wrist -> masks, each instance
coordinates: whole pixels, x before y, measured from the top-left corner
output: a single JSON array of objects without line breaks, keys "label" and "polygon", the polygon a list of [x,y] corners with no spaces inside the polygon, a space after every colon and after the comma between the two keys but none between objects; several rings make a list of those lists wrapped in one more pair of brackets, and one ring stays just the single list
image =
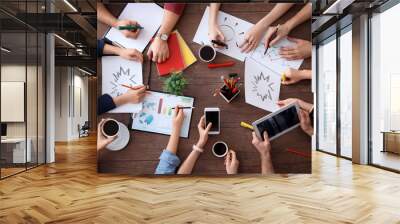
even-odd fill
[{"label": "wrist", "polygon": [[201,140],[198,140],[198,141],[195,145],[200,148],[204,148],[205,144],[205,142]]},{"label": "wrist", "polygon": [[126,103],[124,98],[123,95],[119,95],[121,96],[117,96],[113,98],[114,103],[117,107],[125,104]]},{"label": "wrist", "polygon": [[256,26],[258,23],[263,29],[264,30],[266,31],[267,30],[269,26],[271,26],[272,23],[269,18],[264,18],[258,22],[257,22]]},{"label": "wrist", "polygon": [[269,160],[270,159],[270,155],[269,151],[265,151],[267,152],[260,152],[260,156],[261,160]]},{"label": "wrist", "polygon": [[286,26],[288,30],[288,33],[293,29],[294,25],[292,21],[293,20],[289,20],[283,24],[285,25],[283,26]]}]

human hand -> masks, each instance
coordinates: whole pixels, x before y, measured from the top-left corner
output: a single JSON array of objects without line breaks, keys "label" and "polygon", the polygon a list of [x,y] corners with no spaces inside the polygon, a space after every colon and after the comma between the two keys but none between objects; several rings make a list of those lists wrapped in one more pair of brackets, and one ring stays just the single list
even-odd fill
[{"label": "human hand", "polygon": [[[217,40],[223,42],[224,42],[225,38],[223,34],[218,25],[218,24],[214,23],[216,24],[210,24],[209,27],[209,31],[208,35],[210,40]],[[213,47],[218,48],[222,48],[224,47],[216,44],[213,44]]]},{"label": "human hand", "polygon": [[148,50],[147,54],[148,58],[154,62],[161,63],[168,59],[169,57],[169,50],[167,41],[162,40],[158,37],[154,39],[154,40],[151,44]]},{"label": "human hand", "polygon": [[121,95],[116,97],[113,99],[116,106],[120,106],[129,103],[136,104],[141,102],[145,96],[146,94],[146,86],[137,86],[139,87],[135,87],[135,89],[130,89],[125,93]]},{"label": "human hand", "polygon": [[278,101],[277,104],[278,106],[283,107],[293,103],[297,103],[301,109],[305,110],[306,111],[311,111],[313,107],[313,105],[302,100],[297,98],[286,98],[288,99]]},{"label": "human hand", "polygon": [[236,174],[238,173],[239,161],[237,159],[235,151],[231,150],[230,149],[227,155],[226,154],[224,165],[225,163],[226,169],[227,174]]},{"label": "human hand", "polygon": [[198,124],[199,139],[196,145],[200,148],[204,148],[205,144],[207,143],[208,137],[208,133],[210,130],[212,126],[212,123],[209,123],[206,127],[205,122],[205,116],[203,115],[200,120]]},{"label": "human hand", "polygon": [[[117,30],[119,26],[127,26],[131,25],[132,26],[137,26],[140,24],[136,21],[132,20],[118,20],[114,25],[114,26]],[[140,32],[140,29],[135,29],[137,30],[121,30],[121,32],[124,36],[129,38],[136,39],[138,36]]]},{"label": "human hand", "polygon": [[264,39],[264,45],[265,47],[272,46],[279,42],[279,41],[285,37],[289,34],[290,30],[289,26],[285,24],[277,26],[272,26],[268,28],[267,32]]},{"label": "human hand", "polygon": [[264,33],[265,33],[265,29],[262,25],[261,23],[258,23],[252,27],[245,35],[245,37],[243,43],[240,45],[238,46],[241,48],[241,52],[243,52],[247,53],[253,50],[257,47],[261,40]]},{"label": "human hand", "polygon": [[135,49],[118,48],[118,55],[125,59],[129,60],[138,61],[142,63],[143,63],[143,56],[141,52]]},{"label": "human hand", "polygon": [[112,137],[107,137],[103,135],[101,131],[104,124],[106,120],[104,119],[102,119],[98,125],[97,133],[98,131],[97,140],[97,150],[100,150],[104,148],[108,145],[113,141],[115,140],[116,136]]},{"label": "human hand", "polygon": [[282,84],[287,85],[293,84],[298,82],[304,79],[308,79],[309,78],[308,73],[302,70],[292,69],[294,68],[288,68],[284,73],[285,78],[286,79],[282,80]]},{"label": "human hand", "polygon": [[295,43],[295,45],[294,46],[286,47],[281,47],[280,52],[279,52],[282,57],[288,60],[294,60],[303,59],[311,57],[312,51],[312,43],[309,41],[304,40],[295,38],[288,37],[288,40]]},{"label": "human hand", "polygon": [[173,122],[173,130],[178,131],[176,130],[180,130],[181,127],[185,116],[182,107],[181,109],[179,105],[178,104],[175,108],[175,111],[172,122]]},{"label": "human hand", "polygon": [[303,131],[309,135],[310,136],[314,135],[313,134],[313,130],[314,130],[310,120],[309,113],[304,110],[301,109],[299,112],[300,125]]},{"label": "human hand", "polygon": [[268,134],[265,130],[263,134],[264,138],[264,141],[261,140],[255,133],[255,132],[252,133],[253,137],[252,142],[253,145],[257,150],[260,154],[261,157],[265,157],[269,155],[271,148],[270,142],[269,139]]}]

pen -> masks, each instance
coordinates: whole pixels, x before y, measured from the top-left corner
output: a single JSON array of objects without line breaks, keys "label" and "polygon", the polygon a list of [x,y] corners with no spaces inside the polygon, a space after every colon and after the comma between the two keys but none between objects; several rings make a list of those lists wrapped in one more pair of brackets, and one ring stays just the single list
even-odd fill
[{"label": "pen", "polygon": [[228,45],[221,41],[217,40],[211,40],[212,43],[218,45],[218,46],[222,46],[226,48],[228,48]]},{"label": "pen", "polygon": [[232,66],[236,63],[233,61],[227,61],[229,62],[219,63],[212,63],[208,64],[208,68],[212,69],[213,68],[228,67]]},{"label": "pen", "polygon": [[253,126],[245,122],[241,122],[240,125],[241,126],[245,128],[247,128],[251,130],[254,130]]},{"label": "pen", "polygon": [[136,31],[138,29],[144,29],[142,26],[138,25],[128,25],[124,26],[119,26],[118,29],[121,30],[134,30]]},{"label": "pen", "polygon": [[[275,35],[278,30],[280,26],[280,24],[278,24],[274,32],[271,37],[272,41],[274,39],[276,35]],[[264,53],[265,56],[269,48],[269,42]]]},{"label": "pen", "polygon": [[[193,109],[196,107],[177,107],[180,109]],[[176,107],[171,108],[174,109],[176,109]]]}]

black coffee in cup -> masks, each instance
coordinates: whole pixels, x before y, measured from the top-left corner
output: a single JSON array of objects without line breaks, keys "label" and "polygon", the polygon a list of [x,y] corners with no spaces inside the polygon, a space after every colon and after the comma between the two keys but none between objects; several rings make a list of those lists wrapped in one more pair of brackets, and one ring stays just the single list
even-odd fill
[{"label": "black coffee in cup", "polygon": [[226,143],[225,143],[221,141],[220,142],[216,142],[213,146],[212,150],[215,156],[220,157],[222,157],[226,155],[228,151],[228,147],[227,147]]},{"label": "black coffee in cup", "polygon": [[104,135],[109,136],[107,137],[111,137],[116,136],[119,130],[119,126],[118,122],[112,119],[110,119],[106,121],[105,122],[103,125],[103,131]]},{"label": "black coffee in cup", "polygon": [[215,49],[211,46],[207,45],[205,45],[200,48],[199,53],[200,59],[201,59],[206,62],[210,62],[211,61],[215,58],[216,54],[216,53]]}]

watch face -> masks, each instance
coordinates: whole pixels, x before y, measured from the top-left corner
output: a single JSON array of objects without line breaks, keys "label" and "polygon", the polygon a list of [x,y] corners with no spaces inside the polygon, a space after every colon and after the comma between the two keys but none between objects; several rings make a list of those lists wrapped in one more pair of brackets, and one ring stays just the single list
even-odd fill
[{"label": "watch face", "polygon": [[168,35],[166,34],[161,34],[160,36],[161,40],[167,41],[168,39]]}]

